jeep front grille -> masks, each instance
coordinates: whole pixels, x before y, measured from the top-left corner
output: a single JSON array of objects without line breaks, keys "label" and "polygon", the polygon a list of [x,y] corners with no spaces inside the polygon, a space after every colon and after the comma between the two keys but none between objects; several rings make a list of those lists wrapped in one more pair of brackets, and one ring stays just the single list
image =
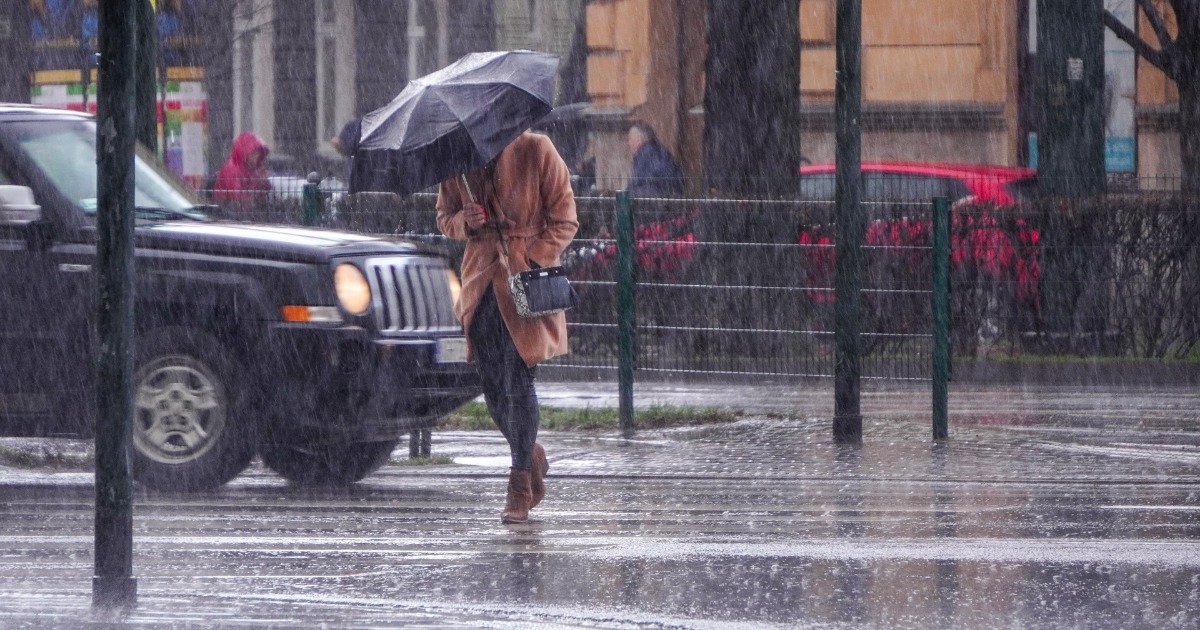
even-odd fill
[{"label": "jeep front grille", "polygon": [[461,333],[461,327],[454,313],[447,273],[448,268],[442,259],[414,256],[368,259],[365,265],[371,288],[377,323],[381,332],[387,334],[422,332],[445,333]]}]

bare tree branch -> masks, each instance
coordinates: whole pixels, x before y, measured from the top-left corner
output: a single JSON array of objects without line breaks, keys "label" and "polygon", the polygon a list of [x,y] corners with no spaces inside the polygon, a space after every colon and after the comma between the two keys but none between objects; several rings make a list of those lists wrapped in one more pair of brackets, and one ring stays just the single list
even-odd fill
[{"label": "bare tree branch", "polygon": [[1110,12],[1106,10],[1103,16],[1103,22],[1117,37],[1131,46],[1137,54],[1141,56],[1154,66],[1169,76],[1174,79],[1172,64],[1167,54],[1163,51],[1155,48],[1145,41],[1135,32],[1117,18]]},{"label": "bare tree branch", "polygon": [[1166,27],[1163,15],[1151,0],[1137,0],[1138,4],[1149,20],[1159,42],[1161,49],[1166,50],[1174,43]]}]

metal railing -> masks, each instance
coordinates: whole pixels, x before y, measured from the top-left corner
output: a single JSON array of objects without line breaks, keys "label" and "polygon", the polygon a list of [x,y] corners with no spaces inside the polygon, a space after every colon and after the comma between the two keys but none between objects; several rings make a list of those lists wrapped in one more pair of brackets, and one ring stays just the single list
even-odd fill
[{"label": "metal railing", "polygon": [[[826,204],[740,200],[636,200],[633,225],[637,370],[651,372],[827,377],[833,375],[833,246],[824,231],[831,208]],[[887,268],[916,263],[928,271],[929,243],[899,242],[871,246],[864,290],[869,322],[863,329],[868,352],[864,375],[870,378],[928,379],[931,329],[929,315],[930,283],[928,273],[922,280],[894,275]],[[561,366],[616,369],[616,238],[611,229],[612,199],[579,199],[580,233],[568,258],[584,296],[584,304],[572,317],[573,354],[557,363]],[[906,317],[885,315],[903,304]],[[927,205],[907,208],[928,216]],[[822,226],[814,234],[803,226]]]},{"label": "metal railing", "polygon": [[[1031,355],[1105,356],[1175,360],[1194,357],[1200,342],[1200,218],[1196,205],[1174,194],[1135,191],[1082,202],[1028,199],[1006,204],[959,199],[950,210],[951,346],[954,357],[973,358]],[[832,375],[835,236],[832,201],[818,201],[636,199],[632,222],[637,368],[644,372],[826,377]],[[926,201],[866,201],[868,219],[863,287],[864,378],[929,379],[932,347],[930,202]],[[612,197],[576,197],[581,229],[563,259],[585,301],[569,318],[572,354],[553,363],[567,370],[616,370],[619,356],[616,216]],[[440,237],[435,222],[434,195],[345,194],[339,190],[315,190],[318,206],[305,215],[305,195],[286,195],[243,218],[402,236],[441,246],[451,257],[461,256],[463,244]],[[874,198],[916,198],[916,192],[881,187]]]}]

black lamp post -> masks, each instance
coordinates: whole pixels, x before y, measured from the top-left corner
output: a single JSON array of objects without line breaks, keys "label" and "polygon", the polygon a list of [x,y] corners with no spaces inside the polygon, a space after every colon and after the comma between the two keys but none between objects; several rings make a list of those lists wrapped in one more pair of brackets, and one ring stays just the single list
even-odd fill
[{"label": "black lamp post", "polygon": [[98,3],[99,71],[97,105],[97,141],[98,193],[96,274],[98,297],[97,329],[99,344],[97,356],[96,496],[93,606],[99,608],[127,608],[136,604],[136,580],[132,574],[132,474],[130,457],[133,403],[133,269],[135,105],[137,3],[143,0],[104,0]]}]

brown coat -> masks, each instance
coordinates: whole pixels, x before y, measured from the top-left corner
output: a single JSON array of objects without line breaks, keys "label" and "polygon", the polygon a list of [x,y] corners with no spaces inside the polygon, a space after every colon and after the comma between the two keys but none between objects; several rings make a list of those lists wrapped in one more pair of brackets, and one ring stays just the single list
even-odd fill
[{"label": "brown coat", "polygon": [[494,288],[500,311],[520,355],[529,366],[568,352],[566,322],[564,313],[532,318],[519,318],[507,283],[507,275],[531,269],[530,260],[543,267],[558,265],[561,254],[570,243],[578,228],[575,203],[567,168],[548,137],[526,132],[507,146],[497,159],[490,180],[483,171],[467,175],[474,198],[488,209],[490,220],[499,220],[506,226],[503,231],[507,242],[509,270],[504,267],[499,239],[494,228],[468,229],[461,211],[464,201],[469,201],[460,177],[447,180],[440,185],[437,206],[437,221],[440,231],[450,238],[467,241],[462,267],[462,291],[454,309],[465,329],[469,330],[474,311],[489,285]]}]

